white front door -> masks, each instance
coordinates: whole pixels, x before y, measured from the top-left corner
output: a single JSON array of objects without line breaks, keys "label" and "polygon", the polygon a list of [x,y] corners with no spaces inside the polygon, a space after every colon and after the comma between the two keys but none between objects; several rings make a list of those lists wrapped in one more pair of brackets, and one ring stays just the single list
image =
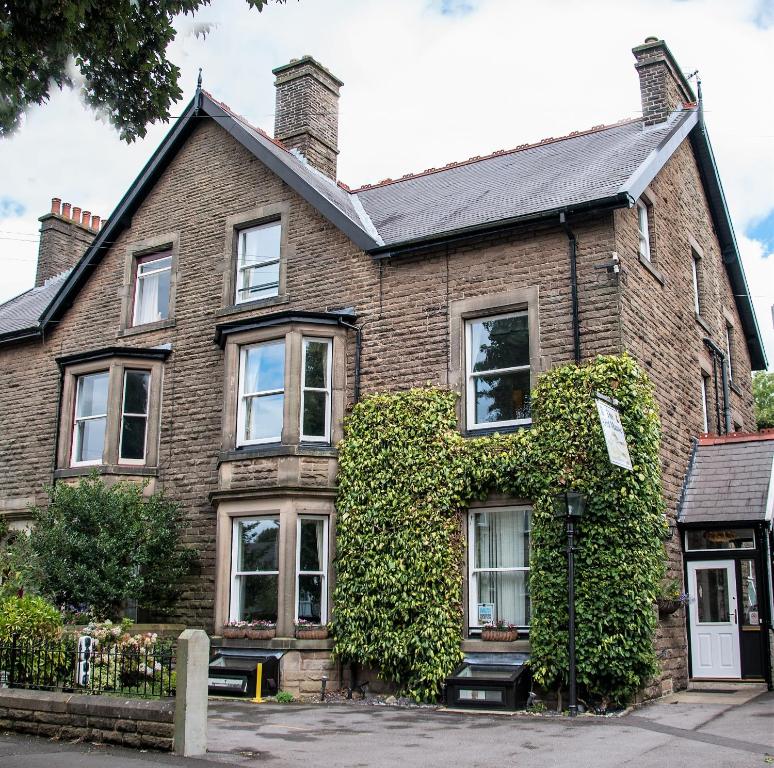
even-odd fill
[{"label": "white front door", "polygon": [[735,568],[734,560],[720,561],[688,562],[688,580],[692,673],[693,678],[739,678],[741,674]]}]

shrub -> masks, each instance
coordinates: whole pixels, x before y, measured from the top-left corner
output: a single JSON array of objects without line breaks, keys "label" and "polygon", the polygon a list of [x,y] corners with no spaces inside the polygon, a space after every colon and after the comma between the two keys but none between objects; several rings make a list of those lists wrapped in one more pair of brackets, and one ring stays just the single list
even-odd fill
[{"label": "shrub", "polygon": [[8,643],[14,634],[23,642],[52,640],[61,636],[62,622],[59,610],[42,598],[33,596],[14,596],[0,600],[0,643]]},{"label": "shrub", "polygon": [[281,691],[276,694],[275,699],[277,703],[286,704],[294,702],[294,698],[293,694],[287,691]]}]

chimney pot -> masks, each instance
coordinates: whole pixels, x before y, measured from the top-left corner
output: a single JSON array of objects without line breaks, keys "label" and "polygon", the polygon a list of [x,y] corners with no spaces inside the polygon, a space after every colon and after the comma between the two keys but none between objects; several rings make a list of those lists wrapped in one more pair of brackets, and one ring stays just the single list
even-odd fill
[{"label": "chimney pot", "polygon": [[276,80],[275,138],[280,141],[289,149],[296,149],[303,155],[309,164],[335,181],[338,150],[338,136],[339,92],[343,83],[322,65],[310,56],[305,56],[273,70]]},{"label": "chimney pot", "polygon": [[100,216],[94,215],[92,217],[91,224],[91,228],[96,231],[99,231],[100,227]]},{"label": "chimney pot", "polygon": [[62,204],[62,216],[69,219],[71,215],[71,205],[68,201]]},{"label": "chimney pot", "polygon": [[51,205],[51,213],[57,215],[61,215],[61,198],[52,198]]},{"label": "chimney pot", "polygon": [[72,210],[72,219],[77,223],[81,222],[80,221],[81,211],[81,207],[73,207]]},{"label": "chimney pot", "polygon": [[90,228],[90,224],[91,212],[87,211],[83,211],[82,216],[81,224],[86,228]]},{"label": "chimney pot", "polygon": [[659,41],[659,38],[654,36],[649,36],[645,38],[644,43],[646,44],[655,43]]}]

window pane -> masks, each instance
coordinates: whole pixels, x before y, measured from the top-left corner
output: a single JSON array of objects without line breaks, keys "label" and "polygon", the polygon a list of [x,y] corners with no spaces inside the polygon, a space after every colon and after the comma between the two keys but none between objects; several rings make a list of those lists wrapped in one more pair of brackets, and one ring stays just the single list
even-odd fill
[{"label": "window pane", "polygon": [[478,320],[470,322],[471,346],[471,370],[475,372],[519,366],[529,364],[529,344],[528,321],[526,313],[499,318]]},{"label": "window pane", "polygon": [[145,456],[145,444],[147,419],[143,416],[124,416],[122,425],[121,446],[121,459],[142,460]]},{"label": "window pane", "polygon": [[301,575],[298,580],[298,615],[299,619],[304,619],[311,622],[320,623],[322,619],[322,614],[321,610],[322,602],[322,588],[323,580],[321,576]]},{"label": "window pane", "polygon": [[528,572],[481,572],[477,574],[478,592],[477,598],[479,603],[494,603],[494,618],[514,624],[524,626],[530,624],[530,600],[528,592]]},{"label": "window pane", "polygon": [[108,372],[95,373],[78,377],[77,398],[77,417],[84,417],[107,414]]},{"label": "window pane", "polygon": [[753,560],[740,560],[741,570],[742,608],[743,625],[758,626],[760,622],[758,610],[758,604],[755,565]]},{"label": "window pane", "polygon": [[279,262],[262,266],[248,268],[240,270],[239,300],[247,300],[277,295],[279,280]]},{"label": "window pane", "polygon": [[530,533],[529,526],[530,514],[528,510],[499,510],[495,512],[483,512],[475,514],[475,543],[474,568],[512,568],[529,567],[529,549]]},{"label": "window pane", "polygon": [[236,523],[236,535],[238,539],[238,554],[237,571],[278,571],[278,554],[280,525],[279,520],[271,518],[264,518],[257,520],[241,520]]},{"label": "window pane", "polygon": [[245,353],[242,390],[243,393],[252,393],[271,390],[284,390],[284,369],[285,347],[284,341],[277,341],[258,345],[246,348]]},{"label": "window pane", "polygon": [[727,569],[723,568],[716,569],[708,568],[696,570],[698,621],[702,623],[730,622],[729,610]]},{"label": "window pane", "polygon": [[278,259],[280,255],[281,226],[279,222],[244,230],[240,234],[240,266],[270,259]]},{"label": "window pane", "polygon": [[147,414],[148,392],[150,377],[149,373],[141,371],[127,371],[125,375],[124,404],[124,412],[132,414]]},{"label": "window pane", "polygon": [[687,530],[687,549],[694,550],[737,549],[754,549],[754,533],[752,529],[735,529],[701,530]]},{"label": "window pane", "polygon": [[325,521],[321,519],[300,519],[300,555],[299,559],[300,571],[324,571],[324,535]]},{"label": "window pane", "polygon": [[266,576],[246,576],[236,577],[240,594],[240,602],[239,619],[247,621],[262,619],[277,622],[278,590],[278,576],[274,575]]},{"label": "window pane", "polygon": [[138,265],[138,273],[141,274],[162,270],[167,270],[171,269],[171,256],[144,261]]},{"label": "window pane", "polygon": [[[138,286],[134,321],[137,325],[166,319],[169,315],[170,269],[171,259],[162,259],[157,261],[149,262],[139,265],[137,278]],[[156,271],[164,267],[161,271]]]},{"label": "window pane", "polygon": [[282,434],[284,401],[284,394],[248,397],[245,401],[245,418],[244,422],[245,428],[244,440],[258,440],[274,438],[280,439]]},{"label": "window pane", "polygon": [[327,366],[328,344],[324,342],[307,341],[304,342],[305,350],[304,386],[318,388],[327,388]]},{"label": "window pane", "polygon": [[475,419],[477,424],[530,418],[531,413],[530,394],[530,370],[509,373],[477,376],[473,380],[475,403]]},{"label": "window pane", "polygon": [[313,391],[306,390],[304,394],[303,435],[313,437],[321,437],[325,436],[326,430],[326,410],[327,392]]},{"label": "window pane", "polygon": [[76,423],[77,434],[77,454],[75,458],[76,462],[97,461],[101,461],[103,453],[106,425],[106,418],[102,417]]}]

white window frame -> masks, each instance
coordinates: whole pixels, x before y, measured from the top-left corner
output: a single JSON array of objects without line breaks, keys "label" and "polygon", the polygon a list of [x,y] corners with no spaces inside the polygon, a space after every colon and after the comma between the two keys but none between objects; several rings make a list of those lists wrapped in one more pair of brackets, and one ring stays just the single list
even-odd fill
[{"label": "white window frame", "polygon": [[[124,368],[123,373],[121,399],[121,417],[119,425],[119,439],[118,460],[120,464],[135,465],[145,465],[147,456],[148,431],[150,408],[150,403],[152,380],[152,374],[149,370],[137,368]],[[125,416],[145,418],[145,425],[143,451],[142,459],[134,459],[124,458],[122,454],[123,446],[123,434],[124,420]],[[126,411],[126,381],[128,373],[140,373],[145,374],[148,378],[146,404],[146,409],[145,413],[135,413]]]},{"label": "white window frame", "polygon": [[733,348],[732,335],[734,330],[732,325],[726,321],[725,328],[726,343],[727,365],[727,369],[729,382],[733,382],[733,377],[734,370],[733,361]]},{"label": "white window frame", "polygon": [[[281,237],[281,221],[272,221],[259,225],[237,229],[237,235],[238,241],[236,266],[234,303],[239,304],[278,296],[280,291],[281,243],[277,255],[268,257],[249,264],[245,263],[244,242],[246,235],[250,232],[265,228],[276,227],[280,228],[280,239]],[[257,297],[248,296],[242,297],[240,288],[242,284],[241,275],[247,270],[271,265],[278,264],[278,273],[276,289],[274,293]],[[267,283],[265,291],[274,283]],[[261,286],[256,286],[255,290],[261,290]]]},{"label": "white window frame", "polygon": [[639,255],[643,258],[651,262],[651,250],[649,224],[649,213],[648,206],[643,200],[637,202],[638,227],[639,245]]},{"label": "white window frame", "polygon": [[487,429],[493,429],[503,427],[526,425],[533,423],[531,418],[506,420],[491,422],[476,423],[476,416],[474,378],[482,376],[503,373],[510,373],[531,370],[531,364],[473,372],[472,337],[472,325],[476,323],[510,318],[525,315],[528,320],[528,337],[530,332],[528,313],[527,309],[500,314],[473,317],[465,319],[466,377],[466,424],[468,430]]},{"label": "white window frame", "polygon": [[[144,325],[169,319],[169,311],[167,317],[145,323],[138,323],[138,317],[140,290],[141,281],[148,277],[159,274],[166,271],[170,273],[170,292],[171,294],[171,287],[172,251],[170,250],[153,254],[153,258],[149,257],[138,257],[137,260],[135,276],[135,288],[132,318],[132,326]],[[141,274],[140,270],[143,265],[151,264],[164,259],[169,259],[169,266],[157,269],[152,269]],[[172,297],[168,296],[168,302]]]},{"label": "white window frame", "polygon": [[[287,340],[283,337],[278,339],[273,339],[246,345],[240,346],[237,418],[237,436],[236,443],[237,447],[250,445],[276,443],[281,442],[285,416],[285,383],[284,379],[285,371],[283,369],[283,385],[282,389],[263,390],[247,393],[243,391],[245,379],[244,375],[247,353],[250,349],[273,344],[282,344],[284,348],[285,369],[287,365]],[[249,397],[276,395],[283,394],[283,417],[279,435],[249,440],[244,439],[246,410],[245,401]]]},{"label": "white window frame", "polygon": [[709,433],[709,411],[708,404],[707,385],[709,377],[702,375],[701,380],[702,409],[703,419],[703,433]]},{"label": "white window frame", "polygon": [[[328,569],[329,547],[329,517],[322,515],[299,515],[297,519],[296,532],[295,588],[294,615],[294,622],[299,621],[300,576],[320,576],[322,581],[321,596],[321,624],[327,624],[328,620]],[[322,563],[323,569],[319,571],[301,571],[300,566],[301,534],[301,522],[312,520],[323,520],[323,559]]]},{"label": "white window frame", "polygon": [[[300,414],[299,418],[301,442],[309,442],[330,443],[331,421],[332,375],[332,356],[333,350],[332,339],[307,336],[302,336],[301,393]],[[305,398],[307,391],[314,392],[324,392],[326,396],[325,404],[325,433],[321,436],[308,435],[304,434],[304,420]],[[327,345],[326,368],[326,375],[327,387],[323,388],[306,386],[306,367],[307,342],[320,343]]]},{"label": "white window frame", "polygon": [[[110,400],[110,369],[96,371],[80,374],[75,378],[75,398],[73,414],[73,429],[70,466],[74,467],[87,466],[94,466],[103,464],[108,434],[108,415]],[[104,414],[99,414],[86,417],[78,417],[78,402],[80,398],[80,389],[81,381],[88,377],[107,374],[106,410]],[[103,442],[102,455],[99,459],[83,461],[76,460],[80,446],[78,423],[97,419],[105,419],[105,428]]]},{"label": "white window frame", "polygon": [[701,316],[701,299],[699,287],[699,278],[698,273],[699,269],[698,265],[699,257],[695,251],[692,251],[691,258],[692,266],[692,278],[694,294],[694,308],[697,316]]},{"label": "white window frame", "polygon": [[478,604],[478,573],[519,572],[525,573],[528,581],[530,569],[529,565],[522,567],[475,568],[475,516],[482,513],[517,512],[529,511],[529,548],[531,553],[532,540],[531,533],[532,529],[531,520],[533,509],[531,505],[514,505],[514,506],[470,508],[468,512],[468,538],[467,542],[468,558],[468,622],[469,630],[481,630],[482,625],[478,624],[478,614],[477,610]]},{"label": "white window frame", "polygon": [[278,570],[266,571],[238,571],[236,567],[239,560],[239,540],[237,536],[238,527],[240,523],[264,520],[274,520],[278,522],[280,528],[279,533],[281,537],[282,524],[280,514],[272,515],[254,515],[232,518],[232,528],[231,533],[232,541],[231,552],[229,618],[230,621],[240,620],[241,611],[240,600],[240,591],[237,585],[239,577],[250,576],[277,576],[278,594],[277,615],[278,621],[282,611],[282,607],[279,602],[280,570],[282,565],[281,556],[281,545],[278,552]]}]

